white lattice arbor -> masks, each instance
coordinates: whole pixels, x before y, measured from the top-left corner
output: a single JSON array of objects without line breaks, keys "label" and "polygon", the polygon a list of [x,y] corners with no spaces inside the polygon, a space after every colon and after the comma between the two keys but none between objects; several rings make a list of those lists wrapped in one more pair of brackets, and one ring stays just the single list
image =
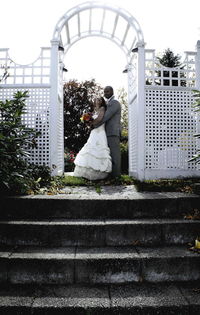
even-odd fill
[{"label": "white lattice arbor", "polygon": [[[141,102],[143,102],[144,90],[144,41],[142,31],[139,24],[135,18],[125,10],[117,7],[108,5],[101,2],[86,2],[75,7],[68,11],[58,22],[55,28],[52,41],[52,72],[51,77],[52,95],[52,105],[54,109],[52,107],[52,112],[56,112],[52,119],[52,126],[56,129],[58,118],[62,114],[58,111],[62,110],[62,97],[61,93],[62,89],[62,82],[59,80],[61,71],[63,66],[62,62],[63,58],[62,53],[67,54],[68,50],[78,41],[88,37],[100,37],[108,39],[117,45],[124,53],[126,57],[127,63],[125,66],[129,74],[128,76],[129,86],[129,106],[131,106],[133,99],[133,95],[136,91],[137,99]],[[58,146],[63,148],[63,140],[58,130],[54,135],[55,139],[52,143],[56,144],[52,147],[53,156],[57,159]],[[132,64],[133,55],[132,50],[136,48],[138,51],[138,68],[138,73],[134,73],[133,77]],[[132,124],[129,124],[130,129],[129,136],[129,143],[132,144]],[[129,113],[129,120],[132,121],[135,115],[130,108]],[[138,119],[142,119],[142,115],[138,115]],[[54,161],[54,165],[58,165],[58,161]],[[133,156],[130,154],[130,162]],[[139,157],[142,152],[138,151]],[[60,67],[58,67],[59,61],[60,63]],[[56,82],[55,78],[59,78]],[[58,107],[54,107],[56,103]]]},{"label": "white lattice arbor", "polygon": [[51,43],[51,48],[42,48],[39,58],[34,62],[28,65],[18,65],[9,58],[8,49],[0,49],[0,65],[8,67],[9,77],[0,86],[0,96],[2,100],[10,98],[18,90],[28,90],[30,96],[27,102],[27,112],[24,116],[24,121],[28,126],[41,130],[42,135],[38,140],[38,147],[32,151],[30,161],[40,164],[45,164],[53,168],[53,175],[62,175],[64,170],[64,144],[63,121],[63,82],[64,56],[72,46],[78,41],[91,36],[106,38],[116,44],[124,53],[127,61],[126,69],[128,85],[129,135],[129,174],[141,179],[170,178],[194,176],[199,176],[199,168],[193,163],[189,163],[188,159],[192,157],[198,145],[198,141],[193,137],[194,133],[199,132],[199,118],[190,107],[193,101],[192,94],[192,88],[200,89],[200,42],[197,42],[197,52],[187,52],[183,68],[166,68],[159,64],[154,50],[145,49],[142,31],[136,19],[125,10],[99,2],[86,2],[71,9],[63,15],[56,25]]}]

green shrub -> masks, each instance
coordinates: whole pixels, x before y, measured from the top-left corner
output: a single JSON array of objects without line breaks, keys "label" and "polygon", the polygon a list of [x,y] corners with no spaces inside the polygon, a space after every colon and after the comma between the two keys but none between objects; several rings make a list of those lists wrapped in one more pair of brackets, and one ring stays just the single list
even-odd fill
[{"label": "green shrub", "polygon": [[67,149],[68,148],[65,148],[64,157],[64,162],[65,172],[71,172],[74,170],[75,164],[74,166],[74,162],[76,155],[76,153],[72,151]]},{"label": "green shrub", "polygon": [[38,186],[40,187],[49,186],[51,183],[52,178],[51,173],[51,168],[45,165],[36,165],[32,163],[32,164],[29,165],[28,173],[33,179],[33,181],[40,185]]},{"label": "green shrub", "polygon": [[89,129],[87,124],[83,124],[80,119],[84,111],[89,112],[93,111],[93,99],[102,92],[102,88],[93,80],[90,81],[78,82],[76,80],[72,80],[64,84],[64,143],[64,147],[73,152],[78,153],[83,146],[87,141],[91,130]]},{"label": "green shrub", "polygon": [[[199,115],[200,109],[200,90],[193,90],[193,95],[195,98],[195,103],[192,104],[193,110],[194,108],[194,112],[198,112]],[[188,161],[190,162],[195,161],[195,163],[199,164],[200,162],[200,148],[197,148],[196,154]],[[196,133],[198,134],[194,134],[194,136],[196,139],[200,139],[200,133]]]},{"label": "green shrub", "polygon": [[128,174],[128,141],[123,141],[120,143],[121,159],[121,173],[124,174]]},{"label": "green shrub", "polygon": [[[25,102],[28,97],[28,92],[22,92],[18,91],[11,100],[0,101],[0,193],[3,194],[7,193],[10,194],[26,194],[31,190],[35,190],[40,186],[39,182],[45,182],[50,176],[50,170],[43,166],[34,166],[33,164],[29,164],[26,160],[29,156],[29,149],[36,147],[36,138],[41,134],[30,127],[29,129],[22,121],[22,116],[25,112]],[[45,173],[44,179],[42,178]]]}]

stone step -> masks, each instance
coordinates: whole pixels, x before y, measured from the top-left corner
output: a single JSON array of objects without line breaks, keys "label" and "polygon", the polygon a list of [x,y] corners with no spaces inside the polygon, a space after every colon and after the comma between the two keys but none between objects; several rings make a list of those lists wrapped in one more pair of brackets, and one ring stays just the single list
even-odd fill
[{"label": "stone step", "polygon": [[[181,218],[196,209],[200,209],[200,196],[180,193],[146,193],[136,192],[130,188],[125,187],[119,189],[118,193],[109,192],[98,194],[93,190],[91,194],[88,187],[88,194],[79,194],[74,193],[54,195],[39,195],[1,198],[1,204],[0,219],[39,219],[37,220],[57,218],[74,219],[126,219],[149,218]],[[125,189],[129,189],[127,194]]]},{"label": "stone step", "polygon": [[175,246],[153,248],[133,247],[125,247],[85,248],[81,247],[51,248],[19,248],[1,249],[0,256],[0,283],[30,284],[33,283],[40,284],[103,284],[108,283],[112,284],[142,282],[144,281],[151,282],[195,281],[200,280],[200,256],[197,252],[190,251],[184,246]]},{"label": "stone step", "polygon": [[138,284],[102,286],[72,285],[48,286],[42,285],[38,286],[34,285],[4,285],[0,287],[0,315],[58,315],[87,315],[91,314],[114,315],[126,315],[130,314],[147,315],[170,315],[175,314],[186,315],[199,315],[200,311],[199,287],[196,282],[187,284],[178,283],[170,284],[172,283],[156,284],[142,283]]},{"label": "stone step", "polygon": [[132,246],[136,245],[145,246],[169,245],[193,243],[196,238],[199,234],[200,228],[200,220],[156,219],[139,219],[137,220],[60,220],[38,221],[0,221],[0,245],[17,246],[15,245],[57,247],[68,246],[99,246],[103,247],[108,246]]}]

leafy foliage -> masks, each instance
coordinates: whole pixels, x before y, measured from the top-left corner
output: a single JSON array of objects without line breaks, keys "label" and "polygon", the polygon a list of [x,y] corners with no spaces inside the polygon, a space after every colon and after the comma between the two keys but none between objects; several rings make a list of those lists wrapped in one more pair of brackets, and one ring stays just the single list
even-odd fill
[{"label": "leafy foliage", "polygon": [[9,71],[8,73],[9,66],[4,65],[0,64],[0,83],[6,80],[9,76]]},{"label": "leafy foliage", "polygon": [[195,98],[195,103],[192,104],[192,108],[193,107],[195,112],[199,112],[200,110],[200,90],[193,90],[194,95],[193,95]]},{"label": "leafy foliage", "polygon": [[[192,104],[192,108],[193,107],[195,112],[200,112],[200,90],[193,90],[194,95],[193,95],[195,98],[195,103]],[[200,163],[200,149],[198,149],[196,153],[189,161],[189,162],[194,161],[197,163]],[[195,139],[196,138],[200,138],[200,133],[196,133],[198,134],[194,134]]]},{"label": "leafy foliage", "polygon": [[124,174],[128,174],[128,140],[121,140],[120,144],[121,160],[121,173]]},{"label": "leafy foliage", "polygon": [[81,122],[80,118],[84,112],[89,112],[93,110],[93,101],[95,97],[103,91],[102,87],[96,83],[94,79],[90,81],[81,82],[81,84],[75,80],[70,81],[64,84],[64,145],[67,149],[76,153],[81,149],[86,142],[88,138],[90,131],[87,124]]},{"label": "leafy foliage", "polygon": [[119,90],[118,88],[118,99],[120,103],[122,108],[121,119],[121,126],[122,130],[128,130],[128,106],[127,93],[125,89],[124,88],[120,88]]},{"label": "leafy foliage", "polygon": [[124,88],[120,88],[118,91],[118,98],[120,103],[122,107],[121,124],[121,129],[122,127],[121,134],[120,144],[121,158],[121,170],[122,174],[128,174],[128,106],[127,93]]},{"label": "leafy foliage", "polygon": [[39,167],[32,164],[31,165],[26,162],[26,159],[29,155],[28,149],[36,147],[36,139],[39,135],[39,133],[33,129],[25,126],[22,122],[22,116],[25,112],[25,101],[28,96],[28,92],[22,92],[18,91],[11,100],[0,101],[0,193],[11,193],[24,194],[39,187],[39,183],[42,179],[41,175],[45,173],[45,182],[50,176],[50,172],[49,168],[42,166]]},{"label": "leafy foliage", "polygon": [[181,65],[181,56],[179,55],[175,55],[171,49],[169,48],[165,50],[162,56],[163,57],[159,57],[159,55],[157,58],[159,61],[163,66],[173,68],[182,66]]},{"label": "leafy foliage", "polygon": [[138,191],[167,192],[171,191],[175,192],[194,193],[198,194],[200,193],[198,185],[199,183],[199,178],[186,178],[182,179],[169,179],[151,180],[147,180],[143,181],[135,180],[135,184],[137,188]]},{"label": "leafy foliage", "polygon": [[69,151],[66,149],[65,148],[64,156],[65,172],[70,172],[74,170],[74,162],[76,155],[73,151]]}]

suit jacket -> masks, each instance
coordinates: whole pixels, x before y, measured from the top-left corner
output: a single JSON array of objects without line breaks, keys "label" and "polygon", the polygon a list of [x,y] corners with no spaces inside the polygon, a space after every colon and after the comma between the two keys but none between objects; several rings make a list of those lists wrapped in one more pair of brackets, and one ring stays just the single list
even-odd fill
[{"label": "suit jacket", "polygon": [[107,104],[107,109],[102,120],[99,124],[95,125],[95,127],[98,127],[104,123],[105,123],[105,128],[107,137],[108,136],[120,136],[121,130],[120,119],[121,121],[121,106],[119,102],[112,97],[111,98]]}]

